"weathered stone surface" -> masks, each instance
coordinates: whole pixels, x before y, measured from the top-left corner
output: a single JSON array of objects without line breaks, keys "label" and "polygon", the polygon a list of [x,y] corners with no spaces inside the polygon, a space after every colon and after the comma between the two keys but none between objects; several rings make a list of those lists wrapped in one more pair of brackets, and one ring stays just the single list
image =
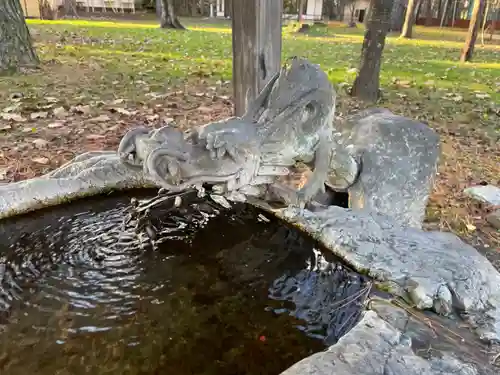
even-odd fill
[{"label": "weathered stone surface", "polygon": [[411,338],[385,321],[372,311],[367,311],[359,324],[326,351],[318,353],[306,358],[284,371],[281,375],[304,375],[308,374],[321,375],[389,375],[494,375],[495,371],[486,367],[463,362],[450,353],[441,353],[441,356],[425,359],[416,355],[411,348]]},{"label": "weathered stone surface", "polygon": [[[353,184],[359,173],[358,163],[346,152],[345,147],[335,143],[332,136],[334,132],[333,124],[336,94],[326,74],[318,66],[302,58],[292,58],[289,64],[273,77],[255,100],[249,106],[244,115],[192,128],[187,134],[168,126],[151,131],[145,128],[131,129],[122,139],[117,150],[123,162],[134,168],[143,169],[146,174],[160,186],[170,191],[211,184],[215,191],[234,201],[245,201],[248,197],[279,200],[287,204],[307,204],[319,193],[323,191],[329,175],[335,175],[335,187],[346,188]],[[288,175],[298,162],[308,164],[312,170],[308,180],[298,189],[281,184],[280,179]]]},{"label": "weathered stone surface", "polygon": [[51,206],[72,200],[80,197],[99,194],[106,191],[148,187],[156,186],[140,173],[131,170],[124,165],[116,153],[111,151],[102,151],[100,152],[90,152],[78,156],[68,163],[48,174],[38,178],[8,184],[0,185],[0,219],[28,212],[37,209]]},{"label": "weathered stone surface", "polygon": [[465,189],[464,193],[474,199],[487,203],[491,205],[500,205],[500,188],[493,185],[487,185],[483,186],[476,186]]},{"label": "weathered stone surface", "polygon": [[277,215],[298,226],[321,242],[330,250],[360,271],[366,272],[374,278],[386,283],[393,293],[409,299],[420,309],[432,309],[439,313],[446,314],[454,309],[467,312],[471,321],[477,325],[477,330],[481,338],[488,341],[500,340],[500,275],[488,260],[475,249],[461,241],[458,237],[450,233],[438,232],[427,232],[414,228],[402,226],[393,218],[386,215],[365,210],[355,210],[332,206],[328,208],[312,212],[291,207],[277,212]]},{"label": "weathered stone surface", "polygon": [[342,132],[343,144],[350,147],[350,153],[357,159],[361,160],[361,172],[358,180],[349,190],[351,208],[359,209],[363,208],[393,216],[400,224],[420,228],[425,215],[425,210],[437,168],[440,151],[440,141],[438,135],[429,127],[422,123],[411,119],[396,115],[385,109],[376,108],[364,111],[346,119],[342,124],[336,125]]},{"label": "weathered stone surface", "polygon": [[499,229],[500,229],[500,209],[489,214],[486,218],[486,219],[494,228]]}]

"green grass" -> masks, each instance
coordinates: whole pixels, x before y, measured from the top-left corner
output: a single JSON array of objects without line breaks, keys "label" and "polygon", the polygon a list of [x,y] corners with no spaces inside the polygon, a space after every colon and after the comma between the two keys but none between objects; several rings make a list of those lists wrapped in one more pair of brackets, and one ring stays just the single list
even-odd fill
[{"label": "green grass", "polygon": [[[73,21],[69,20],[53,21],[29,20],[29,25],[36,41],[39,54],[43,60],[85,71],[85,90],[91,94],[115,95],[109,91],[111,87],[129,97],[140,98],[136,83],[138,79],[146,90],[163,90],[166,85],[192,78],[204,78],[210,81],[226,81],[231,79],[232,71],[231,32],[229,22],[209,23],[194,23],[191,19],[185,22],[190,30],[186,32],[159,29],[153,22]],[[484,122],[490,129],[491,103],[500,103],[500,45],[477,45],[473,63],[458,63],[462,43],[457,41],[457,35],[465,35],[464,31],[442,31],[417,27],[415,33],[417,37],[424,35],[426,39],[400,39],[395,36],[389,37],[385,48],[380,81],[387,102],[415,100],[433,106],[439,103],[439,108],[434,108],[429,115],[422,115],[428,121],[439,116],[456,116],[457,110],[467,118],[470,111],[478,112],[477,120]],[[353,29],[340,26],[318,28],[309,35],[296,34],[292,26],[286,26],[283,35],[283,59],[297,54],[321,65],[342,95],[342,87],[352,84],[359,61],[363,32],[361,27]],[[31,86],[32,91],[49,86],[68,92],[67,81],[48,80],[51,75],[45,71],[32,75],[19,77],[5,81],[7,91],[19,86]],[[428,39],[433,35],[438,35],[439,39]]]},{"label": "green grass", "polygon": [[[30,90],[34,96],[44,95],[47,88],[64,93],[67,97],[83,95],[109,97],[121,95],[137,102],[143,101],[146,91],[164,91],[165,86],[195,78],[214,82],[231,80],[232,70],[231,31],[228,21],[198,23],[186,18],[189,31],[160,30],[152,21],[100,21],[72,20],[48,21],[28,20],[41,60],[56,65],[37,73],[0,81],[0,88],[7,92],[21,88]],[[384,52],[381,76],[383,102],[399,107],[398,112],[429,121],[441,119],[448,123],[479,122],[489,133],[498,131],[495,103],[500,103],[500,45],[477,45],[473,63],[458,63],[462,42],[457,41],[458,36],[466,37],[464,31],[417,27],[415,31],[416,39],[401,39],[394,35],[389,36]],[[343,26],[314,28],[310,35],[296,34],[293,24],[283,28],[283,59],[297,54],[321,65],[342,96],[355,77],[363,38],[363,27],[349,28]],[[77,82],[74,77],[58,77],[58,67],[83,75]],[[428,39],[434,35],[439,39]],[[424,106],[427,111],[419,111]]]},{"label": "green grass", "polygon": [[[206,76],[222,79],[231,79],[231,31],[227,23],[190,25],[190,32],[166,31],[158,29],[157,25],[150,23],[70,21],[46,22],[33,20],[28,23],[39,35],[38,40],[53,40],[53,43],[43,43],[39,45],[40,54],[46,59],[55,58],[71,62],[79,58],[95,60],[109,70],[122,70],[134,75],[140,74],[155,80],[160,76],[165,79],[195,76]],[[491,95],[494,100],[500,100],[500,46],[492,45],[476,48],[474,63],[462,64],[457,62],[463,42],[452,40],[442,40],[443,35],[439,35],[440,40],[419,39],[403,40],[393,37],[388,38],[381,75],[382,87],[390,87],[395,80],[410,81],[410,85],[421,88],[430,85],[437,88],[467,95],[479,91]],[[352,82],[354,75],[351,70],[358,67],[362,36],[363,29],[339,28],[320,28],[326,35],[318,36],[297,35],[285,29],[283,47],[283,57],[300,55],[320,64],[334,83]],[[69,37],[69,43],[56,44],[59,37]],[[422,28],[418,28],[416,35],[433,35]],[[454,32],[452,39],[464,33]]]}]

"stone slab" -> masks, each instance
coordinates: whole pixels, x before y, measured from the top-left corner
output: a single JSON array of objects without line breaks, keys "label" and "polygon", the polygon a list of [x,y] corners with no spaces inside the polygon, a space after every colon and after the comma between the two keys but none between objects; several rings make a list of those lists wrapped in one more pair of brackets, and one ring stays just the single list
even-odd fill
[{"label": "stone slab", "polygon": [[360,161],[361,169],[358,181],[349,188],[349,208],[366,209],[390,215],[403,225],[420,228],[424,219],[426,207],[437,170],[440,152],[440,139],[436,132],[427,125],[418,121],[394,114],[387,109],[375,108],[359,112],[335,126],[342,131],[343,139],[342,143],[347,146],[356,159]]},{"label": "stone slab", "polygon": [[486,341],[500,341],[500,274],[487,259],[474,248],[462,241],[452,233],[423,231],[419,229],[403,226],[395,221],[392,217],[366,210],[355,210],[333,206],[313,212],[292,207],[276,212],[278,216],[302,229],[318,240],[328,249],[361,272],[365,273],[385,284],[392,293],[406,298],[419,309],[431,309],[441,314],[448,314],[454,311],[466,312],[471,322],[476,326],[479,336]]},{"label": "stone slab", "polygon": [[470,187],[464,190],[465,194],[472,198],[488,204],[496,206],[496,205],[500,205],[500,188],[493,185],[487,185],[483,186],[478,186]]},{"label": "stone slab", "polygon": [[418,356],[414,353],[411,346],[412,342],[408,336],[381,318],[373,311],[366,311],[361,321],[348,333],[326,351],[314,354],[306,358],[287,369],[280,375],[411,375],[492,375],[496,373],[493,369],[463,362],[451,353],[443,353],[438,357],[432,357],[428,359]]},{"label": "stone slab", "polygon": [[495,228],[500,230],[500,209],[488,214],[486,218],[486,219],[489,224]]}]

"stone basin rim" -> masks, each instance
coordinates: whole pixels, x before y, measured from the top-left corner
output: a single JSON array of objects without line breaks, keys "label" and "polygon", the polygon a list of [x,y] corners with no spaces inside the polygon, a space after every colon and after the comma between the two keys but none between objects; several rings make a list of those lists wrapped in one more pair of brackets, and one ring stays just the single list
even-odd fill
[{"label": "stone basin rim", "polygon": [[[0,220],[71,202],[82,198],[129,190],[151,189],[158,187],[139,172],[132,171],[122,164],[114,151],[101,151],[82,154],[63,166],[43,176],[0,186]],[[339,227],[341,231],[357,231],[375,226],[379,230],[395,233],[401,238],[407,232],[401,232],[400,225],[382,215],[332,206],[319,212],[306,210],[301,215],[295,208],[272,209],[248,201],[247,203],[257,207],[304,232],[345,262],[350,267],[356,270],[360,269],[359,265],[342,256],[336,247],[344,243],[327,243],[329,231]],[[364,319],[327,351],[332,355],[328,361],[336,363],[340,360],[337,354],[343,344],[353,340],[361,346],[362,336],[372,329],[371,343],[379,339],[378,329],[373,330],[373,326],[382,329],[385,321],[368,312],[363,313]],[[451,242],[467,256],[473,255],[476,265],[481,267],[482,277],[488,277],[488,271],[495,271],[491,264],[486,266],[480,257],[471,253],[474,249],[464,243],[461,249],[458,237]],[[413,234],[424,236],[423,244],[428,246],[433,240],[451,241],[451,234],[426,232],[410,227]],[[410,350],[406,342],[399,339],[390,343],[390,347],[396,350]],[[389,324],[386,328],[399,338],[403,333]],[[424,291],[416,290],[415,294],[419,296],[428,292],[429,286],[423,279]],[[349,371],[338,370],[338,375],[351,374],[356,365],[351,363]],[[321,356],[306,357],[314,362],[308,366],[317,370],[316,360]],[[387,254],[376,254],[382,258],[380,264],[387,266]],[[293,367],[283,373],[288,375],[303,372],[294,372]],[[367,221],[361,227],[354,225],[358,220]],[[332,373],[333,367],[330,372],[312,371],[315,375]],[[413,374],[413,372],[394,372],[402,375]],[[494,298],[499,298],[499,303],[495,306],[500,306],[500,295],[494,294]],[[429,374],[445,374],[432,370]],[[363,371],[354,371],[360,374],[369,374]],[[406,355],[418,356],[407,351]],[[375,224],[365,220],[372,218]],[[415,259],[409,258],[409,266]],[[383,280],[385,275],[381,273],[379,277]],[[491,280],[484,281],[488,287]],[[430,362],[425,362],[425,366],[431,366]],[[492,312],[495,318],[498,310]],[[353,254],[355,261],[358,254]],[[405,252],[394,254],[400,256]],[[484,296],[480,295],[480,302]]]}]

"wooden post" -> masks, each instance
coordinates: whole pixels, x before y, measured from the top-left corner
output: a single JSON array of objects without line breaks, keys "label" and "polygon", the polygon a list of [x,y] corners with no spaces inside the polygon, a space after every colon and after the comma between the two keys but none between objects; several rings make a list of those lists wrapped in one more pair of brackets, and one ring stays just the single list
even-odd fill
[{"label": "wooden post", "polygon": [[281,33],[282,17],[282,0],[232,0],[232,15],[233,71],[233,83],[235,110],[235,115],[240,116],[244,114],[247,103],[253,100],[275,73],[279,71],[281,64],[281,53],[282,37]]}]

